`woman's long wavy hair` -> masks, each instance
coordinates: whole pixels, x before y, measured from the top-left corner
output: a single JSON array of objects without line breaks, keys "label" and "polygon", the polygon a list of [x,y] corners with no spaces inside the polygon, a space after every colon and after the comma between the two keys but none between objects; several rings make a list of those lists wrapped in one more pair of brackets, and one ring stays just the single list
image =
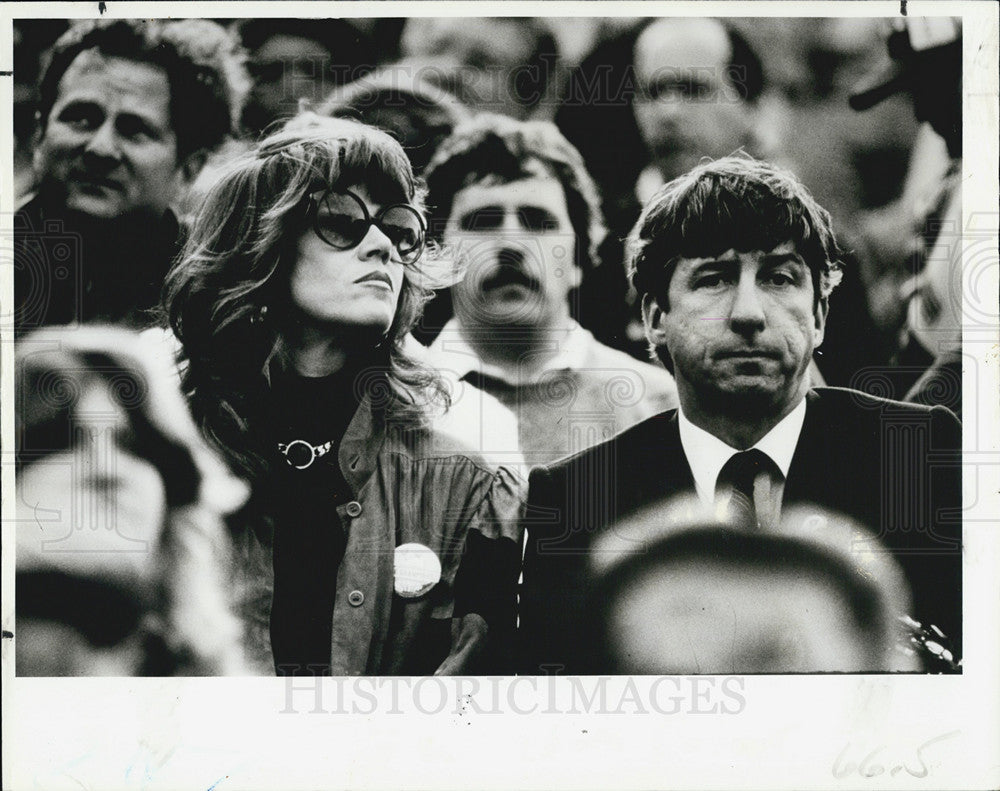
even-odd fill
[{"label": "woman's long wavy hair", "polygon": [[[288,366],[286,333],[295,317],[290,309],[289,282],[296,259],[296,241],[307,225],[306,196],[328,187],[364,185],[381,204],[408,202],[422,211],[424,193],[401,146],[385,132],[353,121],[304,113],[261,141],[253,150],[233,161],[208,194],[196,216],[184,251],[165,281],[163,301],[166,318],[181,344],[182,385],[202,431],[238,469],[253,476],[266,473],[269,467],[258,429],[274,366]],[[393,323],[381,342],[367,353],[366,371],[357,381],[385,420],[406,427],[425,425],[430,404],[447,405],[448,395],[439,374],[405,354],[403,340],[417,322],[434,283],[419,264],[407,266]]]}]

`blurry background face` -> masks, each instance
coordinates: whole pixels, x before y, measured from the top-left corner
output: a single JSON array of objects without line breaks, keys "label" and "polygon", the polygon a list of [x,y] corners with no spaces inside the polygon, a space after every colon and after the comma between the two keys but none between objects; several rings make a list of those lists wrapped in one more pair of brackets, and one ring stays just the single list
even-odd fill
[{"label": "blurry background face", "polygon": [[873,669],[870,650],[855,625],[843,594],[825,582],[778,569],[741,568],[704,560],[670,563],[640,576],[620,592],[612,606],[609,631],[613,653],[621,662],[620,672],[642,674],[829,672],[855,672]]},{"label": "blurry background face", "polygon": [[[369,330],[377,336],[388,330],[394,318],[404,278],[404,267],[394,256],[391,242],[379,228],[371,225],[360,243],[351,249],[336,249],[316,235],[311,215],[308,226],[301,234],[297,244],[297,259],[291,275],[290,289],[293,306],[305,323],[330,327],[347,327]],[[333,194],[319,211],[324,214],[334,211],[357,212],[357,204],[352,198]],[[348,188],[366,202],[370,215],[374,216],[381,206],[374,202],[364,185]]]},{"label": "blurry background face", "polygon": [[529,97],[519,97],[510,78],[511,73],[529,63],[533,53],[534,43],[517,22],[498,18],[481,19],[438,18],[436,19],[409,19],[401,41],[402,66],[416,69],[419,75],[435,85],[451,92],[463,102],[478,111],[488,111],[523,119],[530,113]]},{"label": "blurry background face", "polygon": [[691,170],[702,157],[720,158],[751,144],[752,107],[741,98],[728,73],[732,51],[726,31],[719,23],[709,19],[667,19],[653,23],[640,34],[635,45],[634,60],[638,89],[634,104],[634,112],[641,135],[656,166],[666,181]]},{"label": "blurry background face", "polygon": [[313,106],[321,104],[334,89],[364,75],[372,69],[378,50],[365,32],[365,20],[276,18],[242,20],[237,27],[241,41],[249,53],[247,65],[253,84],[243,110],[242,121],[251,137],[255,137],[272,122],[295,115],[299,111],[299,99],[305,99]]},{"label": "blurry background face", "polygon": [[59,553],[59,564],[86,569],[104,553],[138,573],[144,571],[158,542],[166,511],[166,495],[163,481],[157,468],[133,449],[129,417],[123,407],[111,396],[103,382],[94,377],[79,395],[70,425],[73,433],[69,447],[51,453],[27,465],[17,478],[19,530],[38,529],[33,546],[44,556],[46,552]]},{"label": "blurry background face", "polygon": [[877,19],[842,18],[838,19],[756,20],[743,31],[765,60],[772,111],[770,130],[779,136],[779,150],[819,203],[843,221],[858,211],[886,205],[899,194],[917,127],[910,100],[901,93],[862,113],[851,110],[846,100],[857,84],[887,61],[884,23]]},{"label": "blurry background face", "polygon": [[171,124],[169,82],[165,71],[154,65],[103,55],[95,49],[82,52],[70,65],[60,81],[57,95],[35,154],[35,167],[43,189],[63,195],[67,209],[100,219],[111,219],[139,211],[160,215],[172,201],[183,181],[177,157],[177,143]]},{"label": "blurry background face", "polygon": [[387,131],[403,146],[416,174],[420,175],[443,140],[449,136],[457,124],[471,117],[469,109],[448,92],[414,74],[406,74],[401,70],[388,67],[373,75],[369,75],[332,94],[329,100],[317,110],[319,114],[354,119]]},{"label": "blurry background face", "polygon": [[298,112],[299,97],[303,97],[313,102],[320,102],[334,86],[326,79],[331,54],[324,45],[314,39],[283,33],[277,33],[264,41],[251,57],[249,65],[254,77],[254,84],[244,112],[244,121],[250,129],[259,130],[275,119],[292,116]]},{"label": "blurry background face", "polygon": [[80,392],[70,425],[74,433],[69,447],[29,463],[17,477],[17,564],[18,568],[17,675],[135,675],[143,655],[137,633],[139,602],[154,571],[153,562],[167,512],[164,482],[155,466],[132,451],[129,416],[100,380],[93,378]]},{"label": "blurry background face", "polygon": [[455,311],[464,326],[521,326],[537,328],[555,325],[569,314],[568,297],[571,290],[580,284],[581,273],[575,262],[575,239],[561,183],[538,162],[529,168],[535,173],[532,177],[506,183],[480,182],[456,193],[444,237],[445,244],[451,247],[465,271],[464,279],[453,288]]}]

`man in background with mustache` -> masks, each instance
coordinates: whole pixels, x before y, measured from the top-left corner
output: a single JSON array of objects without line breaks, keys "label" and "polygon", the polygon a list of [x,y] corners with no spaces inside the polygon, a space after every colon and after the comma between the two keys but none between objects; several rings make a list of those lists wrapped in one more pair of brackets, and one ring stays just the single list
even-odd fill
[{"label": "man in background with mustache", "polygon": [[961,625],[961,424],[948,408],[914,406],[840,388],[810,388],[807,371],[814,351],[823,341],[831,293],[840,279],[838,252],[828,214],[790,173],[744,155],[701,165],[667,184],[647,204],[628,242],[632,281],[642,300],[643,319],[650,346],[675,375],[681,406],[642,422],[609,441],[532,473],[525,527],[528,535],[520,616],[521,672],[602,673],[586,603],[589,558],[594,542],[633,511],[679,496],[694,496],[709,512],[740,530],[769,532],[778,524],[783,509],[795,504],[845,515],[872,530],[903,567],[913,594],[914,617],[928,627],[933,624],[954,640],[951,653],[958,655]]},{"label": "man in background with mustache", "polygon": [[643,363],[597,342],[578,322],[575,294],[586,272],[596,264],[595,251],[604,234],[595,189],[579,155],[551,122],[521,121],[485,113],[457,130],[443,143],[425,172],[429,190],[428,203],[433,213],[431,235],[443,243],[465,275],[452,289],[454,316],[430,346],[430,362],[497,398],[515,414],[524,461],[530,466],[552,460],[601,441],[676,403],[676,387],[666,370]]},{"label": "man in background with mustache", "polygon": [[145,312],[157,304],[162,281],[179,244],[180,226],[170,206],[198,173],[206,156],[232,132],[246,86],[233,38],[219,25],[205,20],[160,21],[100,20],[75,23],[56,43],[41,81],[34,160],[35,192],[24,199],[15,219],[15,330],[19,334],[42,325],[95,321],[148,324]]}]

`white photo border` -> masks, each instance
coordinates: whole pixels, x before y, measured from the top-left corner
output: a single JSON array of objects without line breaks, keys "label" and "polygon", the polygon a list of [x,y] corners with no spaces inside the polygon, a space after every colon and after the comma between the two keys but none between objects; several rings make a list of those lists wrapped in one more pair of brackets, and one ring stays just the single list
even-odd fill
[{"label": "white photo border", "polygon": [[[978,366],[965,371],[964,398],[977,403],[980,425],[964,424],[966,513],[964,600],[965,672],[956,676],[817,676],[405,679],[34,679],[13,677],[13,628],[13,341],[0,337],[3,525],[2,579],[3,788],[177,789],[410,788],[489,789],[704,788],[805,789],[880,788],[1000,788],[1000,623],[998,518],[1000,511],[1000,349],[997,323],[987,324],[965,334],[966,349],[976,348]],[[963,209],[965,227],[993,239],[993,258],[965,260],[967,311],[997,318],[998,15],[994,2],[909,2],[901,3],[909,15],[962,16],[965,58]],[[360,2],[107,2],[105,15],[120,17],[353,16],[533,16],[543,9],[539,2]],[[899,2],[554,2],[544,3],[545,16],[898,16]],[[12,18],[96,16],[98,3],[35,3],[0,4],[0,107],[12,107]],[[13,201],[12,129],[8,122],[0,127],[0,239],[10,239]],[[0,286],[0,303],[11,304],[13,268],[4,266]]]}]

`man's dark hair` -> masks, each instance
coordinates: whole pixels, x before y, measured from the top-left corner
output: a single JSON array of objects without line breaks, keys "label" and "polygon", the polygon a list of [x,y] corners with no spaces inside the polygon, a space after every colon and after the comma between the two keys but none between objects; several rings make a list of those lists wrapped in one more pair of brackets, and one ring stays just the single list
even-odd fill
[{"label": "man's dark hair", "polygon": [[741,98],[749,102],[756,102],[763,91],[764,85],[764,75],[762,63],[756,53],[745,38],[729,24],[725,22],[721,22],[728,36],[731,50],[730,59],[727,65],[727,75],[730,81],[737,89]]},{"label": "man's dark hair", "polygon": [[72,63],[84,51],[95,49],[103,55],[150,64],[163,69],[169,81],[171,124],[177,140],[177,157],[179,161],[194,152],[215,150],[235,129],[247,85],[236,42],[224,28],[210,20],[90,20],[74,24],[55,44],[40,83],[39,117],[40,129],[44,133],[63,76]]},{"label": "man's dark hair", "polygon": [[576,261],[585,269],[598,263],[596,250],[605,233],[596,190],[579,153],[563,136],[554,124],[544,121],[518,121],[505,116],[483,113],[457,129],[440,147],[425,172],[428,189],[428,205],[432,213],[431,233],[439,239],[451,213],[454,196],[464,188],[488,179],[506,183],[533,176],[527,167],[532,160],[542,163],[561,184],[566,200],[568,213],[576,239]]},{"label": "man's dark hair", "polygon": [[333,79],[331,88],[356,80],[372,70],[377,59],[370,36],[349,20],[333,18],[327,19],[292,18],[252,18],[238,21],[236,29],[241,42],[251,55],[275,35],[286,35],[317,42],[329,52],[330,60],[326,68]]},{"label": "man's dark hair", "polygon": [[746,155],[734,155],[703,164],[666,184],[647,204],[629,237],[628,246],[629,276],[638,293],[655,297],[661,309],[667,310],[669,285],[678,258],[698,258],[716,255],[730,249],[742,252],[756,250],[769,251],[786,242],[792,241],[812,273],[815,300],[825,299],[839,282],[842,274],[830,216],[790,172]]},{"label": "man's dark hair", "polygon": [[559,51],[557,42],[548,26],[534,18],[506,18],[508,22],[518,23],[522,28],[524,36],[532,41],[533,46],[526,63],[527,68],[518,70],[512,87],[520,100],[528,107],[535,107],[544,98],[550,79],[550,72],[558,57]]},{"label": "man's dark hair", "polygon": [[316,114],[342,118],[350,118],[388,131],[402,144],[416,173],[420,176],[439,146],[459,125],[472,117],[472,112],[453,95],[408,70],[388,68],[355,81],[333,92],[322,105],[316,108]]}]

